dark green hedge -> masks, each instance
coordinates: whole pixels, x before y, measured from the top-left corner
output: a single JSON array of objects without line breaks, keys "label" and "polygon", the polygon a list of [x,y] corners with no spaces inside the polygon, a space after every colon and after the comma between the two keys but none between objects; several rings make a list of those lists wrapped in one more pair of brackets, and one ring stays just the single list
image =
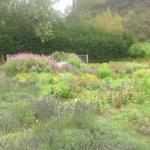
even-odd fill
[{"label": "dark green hedge", "polygon": [[89,54],[90,61],[95,62],[100,62],[118,59],[128,57],[128,56],[127,52],[129,48],[133,43],[133,37],[126,33],[125,32],[123,36],[118,36],[111,34],[106,33],[100,30],[93,28],[89,26],[73,24],[70,25],[63,25],[55,26],[54,31],[54,38],[45,43],[42,43],[39,39],[34,36],[34,34],[35,33],[23,31],[25,32],[18,31],[16,28],[16,31],[10,32],[4,36],[0,33],[0,45],[1,55],[11,54],[15,54],[19,52],[31,52],[41,54],[50,54],[56,50],[58,51],[73,52],[79,54]]}]

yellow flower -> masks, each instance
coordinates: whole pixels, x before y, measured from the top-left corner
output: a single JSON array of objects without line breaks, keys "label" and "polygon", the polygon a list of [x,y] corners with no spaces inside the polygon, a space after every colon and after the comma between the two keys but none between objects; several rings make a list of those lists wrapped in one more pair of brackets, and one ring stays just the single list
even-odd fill
[{"label": "yellow flower", "polygon": [[19,82],[25,82],[29,80],[30,76],[28,73],[21,73],[16,76],[16,77]]},{"label": "yellow flower", "polygon": [[58,80],[59,82],[59,77],[57,76],[56,76],[52,79],[57,82]]},{"label": "yellow flower", "polygon": [[38,119],[34,122],[38,123],[40,121]]},{"label": "yellow flower", "polygon": [[97,80],[97,76],[95,75],[89,74],[85,74],[81,76],[83,77],[82,78],[86,80],[94,81]]}]

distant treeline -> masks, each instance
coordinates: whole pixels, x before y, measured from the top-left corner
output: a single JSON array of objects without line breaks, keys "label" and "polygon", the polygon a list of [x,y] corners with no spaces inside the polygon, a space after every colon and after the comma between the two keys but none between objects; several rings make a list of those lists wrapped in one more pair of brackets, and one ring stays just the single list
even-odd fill
[{"label": "distant treeline", "polygon": [[[74,9],[71,8],[66,15],[66,17],[61,17],[60,13],[59,13],[52,8],[52,1],[46,1],[42,0],[40,1],[34,0],[22,1],[16,0],[13,2],[10,0],[6,1],[1,1],[0,10],[0,55],[6,57],[7,54],[15,54],[21,52],[29,52],[48,55],[56,51],[72,52],[79,54],[89,54],[90,62],[101,62],[119,59],[129,57],[128,51],[134,42],[134,41],[139,39],[137,35],[126,27],[124,22],[125,20],[126,9],[122,13],[120,9],[123,6],[129,7],[126,3],[122,3],[114,0],[113,3],[102,3],[102,0],[97,0],[97,3],[90,0],[87,0],[85,4],[83,0],[76,0]],[[132,10],[139,10],[136,6],[134,1],[131,6],[135,9]],[[117,9],[113,4],[118,3],[118,14]],[[97,6],[97,12],[93,11],[94,7]],[[145,38],[148,37],[142,34]],[[134,30],[139,24],[136,27],[132,28]],[[109,10],[107,6],[110,6]]]}]

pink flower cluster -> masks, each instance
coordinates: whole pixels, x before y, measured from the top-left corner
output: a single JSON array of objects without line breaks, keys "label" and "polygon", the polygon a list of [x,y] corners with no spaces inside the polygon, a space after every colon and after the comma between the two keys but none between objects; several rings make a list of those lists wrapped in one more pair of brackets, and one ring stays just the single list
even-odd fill
[{"label": "pink flower cluster", "polygon": [[56,66],[57,62],[56,61],[51,59],[47,56],[43,55],[39,55],[30,53],[19,53],[15,55],[11,55],[7,56],[7,61],[26,61],[31,60],[39,62],[42,62],[47,64],[51,66]]},{"label": "pink flower cluster", "polygon": [[32,60],[41,62],[46,63],[51,65],[52,64],[57,62],[51,59],[47,56],[34,54],[30,53],[17,53],[19,54],[7,56],[7,60],[10,61],[25,61]]},{"label": "pink flower cluster", "polygon": [[44,65],[44,70],[49,69],[49,68],[54,70],[59,69],[59,67],[57,63],[57,61],[53,60],[49,57],[48,56],[40,55],[29,53],[17,53],[19,54],[8,56],[7,57],[7,61],[10,62],[14,62],[14,61],[18,63],[17,68],[17,70],[19,70],[24,66],[21,66],[21,64],[24,65],[31,61],[32,63],[33,61],[33,66],[32,64],[31,68],[27,68],[30,69],[32,71],[42,71]]},{"label": "pink flower cluster", "polygon": [[16,72],[31,72],[29,71],[37,72],[41,72],[58,71],[76,71],[76,68],[72,66],[73,65],[66,63],[68,64],[63,64],[62,62],[58,62],[50,57],[49,56],[33,54],[31,53],[17,53],[19,54],[8,56],[7,57],[7,63],[11,63],[15,64],[15,68]]}]

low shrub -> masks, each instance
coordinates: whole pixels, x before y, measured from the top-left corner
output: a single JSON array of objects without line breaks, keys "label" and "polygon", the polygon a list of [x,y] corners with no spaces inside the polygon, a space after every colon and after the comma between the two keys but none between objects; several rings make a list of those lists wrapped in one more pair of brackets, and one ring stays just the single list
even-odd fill
[{"label": "low shrub", "polygon": [[85,103],[86,104],[90,106],[89,110],[90,109],[93,113],[93,111],[99,113],[100,113],[107,109],[110,104],[109,104],[107,99],[106,98],[105,99],[106,95],[105,93],[105,98],[104,95],[103,93],[102,95],[102,91],[96,90],[83,90],[80,94],[76,99],[77,102],[81,102],[80,101]]},{"label": "low shrub", "polygon": [[[79,110],[78,107],[75,107],[75,112],[71,120],[70,121],[70,126],[73,126],[74,128],[81,129],[88,129],[92,131],[93,130],[97,127],[97,124],[95,116],[90,112],[85,111],[87,110]],[[81,102],[80,104],[82,104]]]},{"label": "low shrub", "polygon": [[[5,71],[7,75],[12,76],[16,75],[18,71],[17,66],[17,62],[16,61],[13,61],[5,63],[4,68]],[[22,67],[23,67],[23,66],[22,65]]]},{"label": "low shrub", "polygon": [[69,98],[71,95],[71,89],[70,78],[72,77],[72,73],[60,73],[58,76],[54,77],[54,84],[52,93],[59,97],[64,98]]},{"label": "low shrub", "polygon": [[129,54],[132,56],[130,57],[138,58],[145,57],[149,57],[150,55],[150,43],[146,42],[142,43],[138,43],[134,44],[133,45],[129,50]]},{"label": "low shrub", "polygon": [[75,54],[71,53],[68,55],[68,60],[67,61],[74,66],[78,68],[80,68],[82,64],[82,60]]},{"label": "low shrub", "polygon": [[86,88],[90,81],[82,76],[75,76],[75,75],[71,77],[69,81],[71,88],[72,93],[76,96],[78,94],[82,92],[82,89],[83,91],[85,87]]},{"label": "low shrub", "polygon": [[16,80],[20,82],[24,82],[35,83],[38,85],[39,84],[45,85],[43,84],[49,84],[53,82],[53,74],[51,73],[45,73],[47,72],[39,73],[35,72],[31,72],[29,73],[18,73],[15,77]]},{"label": "low shrub", "polygon": [[5,104],[5,108],[4,105],[1,105],[0,108],[3,108],[0,111],[0,132],[4,133],[8,133],[18,131],[23,128],[28,128],[34,123],[35,119],[35,117],[32,108],[31,108],[29,103],[25,101],[20,101],[12,103]]},{"label": "low shrub", "polygon": [[56,52],[52,54],[52,56],[55,60],[60,61],[65,61],[74,66],[78,68],[80,68],[82,63],[83,63],[81,59],[75,54],[74,53],[70,53],[60,52],[56,51]]},{"label": "low shrub", "polygon": [[112,75],[112,71],[109,66],[108,64],[103,64],[103,66],[102,64],[98,70],[97,69],[97,74],[98,78],[105,79],[103,78],[110,77]]},{"label": "low shrub", "polygon": [[124,78],[115,80],[110,79],[107,81],[108,87],[106,88],[104,93],[105,93],[104,97],[106,98],[109,103],[119,108],[124,105],[131,103],[141,104],[146,101],[147,101],[148,96],[145,91],[141,88],[136,80],[132,80],[128,78]]},{"label": "low shrub", "polygon": [[3,133],[8,133],[13,131],[17,131],[16,130],[18,126],[19,121],[18,120],[16,115],[13,111],[5,109],[1,109],[0,112],[0,132]]},{"label": "low shrub", "polygon": [[12,106],[12,109],[13,111],[17,116],[19,123],[21,127],[28,127],[34,122],[35,118],[34,113],[30,105],[31,104],[25,101],[21,101],[16,103],[15,102]]},{"label": "low shrub", "polygon": [[68,53],[56,51],[52,54],[53,59],[55,59],[57,61],[67,61],[68,55]]},{"label": "low shrub", "polygon": [[62,98],[69,98],[71,95],[71,89],[69,83],[64,81],[61,81],[55,85],[53,91],[53,93]]},{"label": "low shrub", "polygon": [[31,103],[31,107],[32,106],[36,119],[40,120],[44,120],[48,119],[53,116],[59,116],[62,112],[59,111],[60,106],[61,108],[61,104],[60,100],[59,102],[57,98],[53,96],[49,96],[49,97],[42,100],[34,101]]},{"label": "low shrub", "polygon": [[40,148],[40,142],[36,135],[32,132],[34,131],[29,130],[29,131],[20,132],[20,133],[11,134],[1,137],[0,138],[0,149],[3,150],[36,150]]}]

